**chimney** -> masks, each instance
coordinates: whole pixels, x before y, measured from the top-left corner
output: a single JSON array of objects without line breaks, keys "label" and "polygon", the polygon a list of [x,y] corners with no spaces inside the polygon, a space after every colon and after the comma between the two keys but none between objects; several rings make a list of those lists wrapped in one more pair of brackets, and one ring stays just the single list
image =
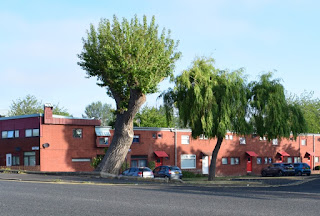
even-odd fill
[{"label": "chimney", "polygon": [[44,106],[44,124],[49,123],[51,123],[52,119],[53,111],[52,112],[53,108],[53,107],[51,103],[46,103]]}]

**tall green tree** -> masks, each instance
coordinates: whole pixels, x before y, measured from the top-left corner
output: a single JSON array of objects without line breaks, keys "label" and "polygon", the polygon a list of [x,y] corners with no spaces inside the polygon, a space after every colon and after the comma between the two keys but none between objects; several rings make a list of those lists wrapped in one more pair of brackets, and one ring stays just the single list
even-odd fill
[{"label": "tall green tree", "polygon": [[106,103],[104,104],[100,101],[96,102],[93,102],[87,106],[85,108],[85,115],[81,115],[85,118],[91,118],[100,119],[103,126],[106,126],[111,125],[111,124],[114,120],[114,110],[113,110],[111,105]]},{"label": "tall green tree", "polygon": [[83,51],[77,56],[81,59],[78,63],[86,72],[89,77],[96,77],[98,81],[98,85],[107,89],[107,94],[115,100],[116,104],[116,110],[115,133],[109,148],[104,158],[96,169],[106,173],[117,174],[132,143],[133,137],[133,120],[142,105],[146,100],[146,95],[150,93],[154,93],[158,91],[158,84],[167,77],[173,77],[174,62],[181,56],[180,52],[176,52],[177,44],[174,40],[170,38],[170,31],[166,32],[164,28],[159,35],[158,28],[154,16],[149,24],[145,15],[141,24],[137,16],[129,21],[123,18],[121,23],[115,15],[112,21],[102,18],[97,29],[92,24],[87,34],[87,38],[83,40]]},{"label": "tall green tree", "polygon": [[298,105],[302,111],[307,125],[307,132],[310,133],[320,133],[320,102],[319,98],[314,98],[313,96],[314,92],[305,92],[298,96],[292,96],[292,94],[288,100],[289,103]]},{"label": "tall green tree", "polygon": [[[13,100],[11,106],[10,104],[9,116],[27,115],[32,114],[43,113],[44,111],[43,104],[41,100],[39,101],[35,96],[31,95],[27,95],[23,98],[18,98],[18,99],[14,101]],[[70,115],[67,110],[63,107],[59,107],[59,104],[55,104],[57,105],[53,105],[53,114],[66,116],[70,116]]]},{"label": "tall green tree", "polygon": [[140,127],[158,127],[162,128],[167,127],[174,127],[174,122],[172,121],[168,123],[167,120],[165,113],[165,110],[163,106],[161,106],[158,108],[145,106],[139,111],[135,117],[135,125],[139,126]]},{"label": "tall green tree", "polygon": [[[199,58],[194,61],[193,65],[190,69],[183,71],[182,75],[178,76],[175,81],[175,89],[169,91],[165,94],[164,99],[165,105],[170,112],[174,104],[178,108],[180,117],[184,125],[192,129],[192,136],[195,138],[202,134],[210,138],[217,138],[217,142],[213,150],[208,180],[214,180],[216,167],[216,159],[224,137],[228,130],[240,134],[248,134],[256,132],[260,134],[267,135],[269,139],[285,137],[289,137],[291,129],[295,134],[304,128],[296,128],[292,122],[301,122],[301,111],[296,107],[286,104],[282,85],[276,80],[270,80],[271,74],[261,76],[261,81],[257,82],[253,82],[247,85],[242,69],[231,72],[227,70],[219,70],[213,66],[214,60],[210,58]],[[288,115],[282,113],[286,107]],[[293,114],[299,114],[295,117]]]}]

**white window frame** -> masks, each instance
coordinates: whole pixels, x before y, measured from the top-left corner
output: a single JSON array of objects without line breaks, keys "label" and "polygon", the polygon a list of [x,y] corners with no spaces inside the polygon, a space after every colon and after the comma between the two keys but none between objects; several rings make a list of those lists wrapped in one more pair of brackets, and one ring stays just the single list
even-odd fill
[{"label": "white window frame", "polygon": [[225,136],[225,140],[228,140],[229,139],[229,135],[226,134]]},{"label": "white window frame", "polygon": [[229,135],[229,140],[233,140],[233,135]]},{"label": "white window frame", "polygon": [[272,145],[278,145],[278,139],[273,139],[272,141]]},{"label": "white window frame", "polygon": [[[192,154],[181,154],[181,169],[195,169],[196,167],[196,155]],[[193,164],[192,166],[188,165],[190,166],[186,166],[184,162],[183,162],[184,160],[192,162],[189,164]]]},{"label": "white window frame", "polygon": [[245,137],[241,137],[239,138],[240,144],[245,145],[246,144],[246,140]]},{"label": "white window frame", "polygon": [[292,163],[292,157],[287,157],[287,163]]},{"label": "white window frame", "polygon": [[32,129],[26,129],[25,132],[25,137],[32,137]]},{"label": "white window frame", "polygon": [[92,160],[89,158],[72,158],[72,162],[89,162]]},{"label": "white window frame", "polygon": [[314,157],[315,163],[318,163],[319,161],[319,157],[315,156],[317,157]]},{"label": "white window frame", "polygon": [[307,144],[307,143],[306,139],[302,139],[301,142],[301,143],[302,146],[306,146]]},{"label": "white window frame", "polygon": [[189,135],[181,135],[181,144],[185,144],[186,145],[190,144],[190,139]]}]

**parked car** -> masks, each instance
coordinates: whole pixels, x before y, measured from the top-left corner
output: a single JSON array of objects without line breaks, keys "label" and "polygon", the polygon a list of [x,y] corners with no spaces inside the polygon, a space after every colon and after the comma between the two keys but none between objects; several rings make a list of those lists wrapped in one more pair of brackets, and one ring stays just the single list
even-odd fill
[{"label": "parked car", "polygon": [[276,176],[291,175],[295,175],[295,170],[293,165],[289,163],[273,163],[272,165],[267,167],[263,169],[262,168],[261,175],[264,176]]},{"label": "parked car", "polygon": [[301,175],[305,174],[309,176],[310,176],[311,172],[310,166],[308,164],[304,163],[295,163],[293,164],[295,171],[295,175],[301,176]]},{"label": "parked car", "polygon": [[154,175],[151,169],[147,167],[142,167],[136,168],[138,167],[131,167],[133,168],[129,168],[124,171],[123,171],[121,175],[124,176],[131,176],[147,178],[154,178]]},{"label": "parked car", "polygon": [[170,180],[173,179],[182,179],[182,172],[179,167],[175,166],[170,166],[162,165],[164,166],[160,166],[156,167],[153,171],[154,175],[154,177],[167,178]]}]

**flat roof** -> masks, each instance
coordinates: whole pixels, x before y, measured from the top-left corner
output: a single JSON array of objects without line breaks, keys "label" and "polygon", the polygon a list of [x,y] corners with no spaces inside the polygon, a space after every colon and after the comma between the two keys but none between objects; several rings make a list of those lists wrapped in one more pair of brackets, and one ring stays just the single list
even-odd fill
[{"label": "flat roof", "polygon": [[32,114],[28,115],[24,115],[16,116],[6,117],[2,117],[1,116],[0,121],[6,120],[19,119],[28,118],[37,117],[41,117],[44,115],[42,114]]}]

